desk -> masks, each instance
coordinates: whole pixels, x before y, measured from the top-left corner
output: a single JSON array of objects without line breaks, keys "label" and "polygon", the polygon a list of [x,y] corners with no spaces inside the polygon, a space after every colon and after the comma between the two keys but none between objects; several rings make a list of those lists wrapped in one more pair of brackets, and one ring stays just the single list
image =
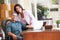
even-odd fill
[{"label": "desk", "polygon": [[35,31],[37,32],[33,31],[25,31],[23,32],[22,33],[24,38],[22,39],[27,40],[60,40],[60,31],[46,31],[40,32],[42,31]]}]

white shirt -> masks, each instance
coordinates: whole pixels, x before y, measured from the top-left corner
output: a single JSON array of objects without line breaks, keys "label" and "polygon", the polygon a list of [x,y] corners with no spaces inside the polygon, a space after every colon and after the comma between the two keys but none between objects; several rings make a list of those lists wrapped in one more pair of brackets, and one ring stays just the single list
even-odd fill
[{"label": "white shirt", "polygon": [[[29,24],[33,23],[32,24],[35,22],[36,22],[36,20],[33,15],[33,14],[26,10],[23,11],[24,15],[24,20]],[[16,16],[18,17],[17,20],[20,21],[21,21],[21,16],[20,15]]]},{"label": "white shirt", "polygon": [[[34,29],[39,28],[37,27],[42,28],[40,27],[40,23],[38,23],[38,21],[34,18],[33,14],[26,10],[24,10],[23,13],[24,13],[24,17],[23,20],[27,21],[24,23],[28,22],[26,23],[31,24]],[[16,21],[21,21],[21,15],[18,15],[16,19],[18,20]]]}]

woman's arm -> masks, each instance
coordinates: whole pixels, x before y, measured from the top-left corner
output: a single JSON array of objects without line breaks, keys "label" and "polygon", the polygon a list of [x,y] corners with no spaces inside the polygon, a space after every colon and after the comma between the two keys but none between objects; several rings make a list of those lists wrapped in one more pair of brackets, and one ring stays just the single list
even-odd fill
[{"label": "woman's arm", "polygon": [[33,27],[33,23],[36,21],[37,21],[33,15],[33,14],[28,11],[27,10],[28,15],[30,18],[30,24],[27,26]]},{"label": "woman's arm", "polygon": [[34,28],[30,25],[26,25],[22,23],[21,22],[22,26],[22,29],[23,31],[27,29],[31,29]]}]

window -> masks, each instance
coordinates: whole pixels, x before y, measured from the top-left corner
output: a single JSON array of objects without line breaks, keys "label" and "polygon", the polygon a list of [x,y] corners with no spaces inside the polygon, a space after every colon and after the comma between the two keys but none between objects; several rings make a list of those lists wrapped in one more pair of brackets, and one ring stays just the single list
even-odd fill
[{"label": "window", "polygon": [[52,0],[52,4],[59,4],[59,0]]},{"label": "window", "polygon": [[17,4],[18,1],[16,0],[10,0],[10,3],[15,4]]},{"label": "window", "polygon": [[0,4],[4,4],[4,0],[0,0]]},{"label": "window", "polygon": [[41,5],[37,4],[37,16],[38,20],[41,20],[47,18],[47,13],[48,15],[47,11],[50,10],[48,8]]}]

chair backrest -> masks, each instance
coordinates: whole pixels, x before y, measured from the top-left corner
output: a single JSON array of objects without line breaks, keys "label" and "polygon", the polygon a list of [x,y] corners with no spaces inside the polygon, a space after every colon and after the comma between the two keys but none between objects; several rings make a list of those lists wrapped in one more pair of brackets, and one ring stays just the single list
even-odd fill
[{"label": "chair backrest", "polygon": [[6,20],[3,20],[1,24],[3,30],[6,34]]},{"label": "chair backrest", "polygon": [[6,32],[7,26],[7,22],[12,20],[3,20],[1,24],[3,30],[5,34],[5,40],[10,40],[10,38],[7,34],[7,30]]},{"label": "chair backrest", "polygon": [[7,29],[7,25],[6,27],[8,21],[11,21],[9,20],[3,20],[1,24],[2,28],[5,33],[5,36],[7,34],[6,29]]},{"label": "chair backrest", "polygon": [[7,30],[6,32],[7,27],[8,26],[6,26],[8,21],[11,21],[9,20],[3,20],[1,24],[3,30],[5,34],[5,40],[10,40],[7,34]]}]

